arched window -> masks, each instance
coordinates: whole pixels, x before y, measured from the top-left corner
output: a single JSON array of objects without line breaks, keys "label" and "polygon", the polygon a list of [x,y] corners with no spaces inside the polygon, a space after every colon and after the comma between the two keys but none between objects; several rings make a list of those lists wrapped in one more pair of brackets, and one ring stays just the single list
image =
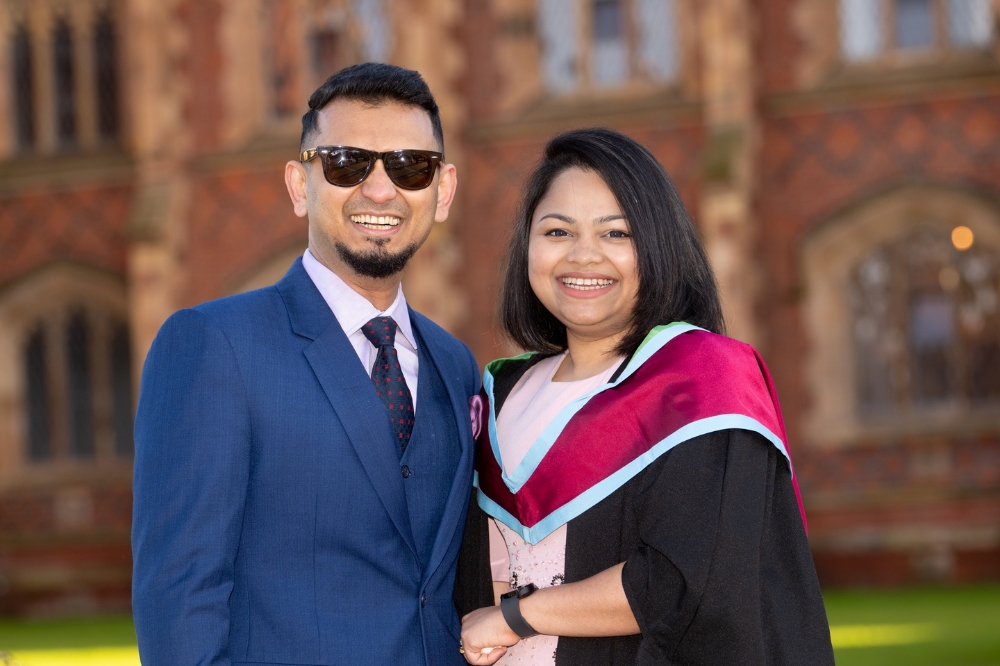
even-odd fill
[{"label": "arched window", "polygon": [[54,96],[56,123],[56,134],[60,145],[66,147],[75,144],[77,133],[77,119],[75,93],[73,39],[70,27],[64,18],[56,21],[52,39]]},{"label": "arched window", "polygon": [[538,31],[542,46],[542,74],[547,87],[554,92],[568,92],[582,87],[605,88],[620,87],[635,81],[658,83],[669,82],[676,78],[678,65],[678,49],[676,27],[676,10],[674,0],[538,0],[537,11]]},{"label": "arched window", "polygon": [[35,144],[35,115],[32,52],[32,48],[30,36],[26,27],[22,25],[16,29],[12,42],[12,97],[15,106],[14,113],[18,146],[23,149],[30,149]]},{"label": "arched window", "polygon": [[94,25],[93,40],[96,91],[98,135],[105,141],[117,139],[119,131],[119,96],[117,66],[117,48],[115,27],[111,14],[103,11],[98,17]]},{"label": "arched window", "polygon": [[901,189],[851,210],[821,226],[805,243],[802,260],[805,290],[804,316],[811,348],[807,373],[812,409],[807,418],[807,439],[829,446],[886,437],[1000,429],[1000,210],[969,194],[938,188]]},{"label": "arched window", "polygon": [[28,456],[31,461],[47,460],[52,454],[50,427],[50,420],[47,357],[44,331],[39,327],[29,335],[24,352],[24,362],[25,374],[24,378],[27,431]]},{"label": "arched window", "polygon": [[124,285],[112,276],[76,266],[56,265],[0,294],[0,367],[20,367],[16,381],[0,383],[0,403],[15,406],[13,417],[0,422],[0,450],[11,444],[13,450],[0,451],[0,458],[16,464],[0,467],[0,478],[18,474],[39,474],[43,480],[45,466],[54,465],[64,468],[85,465],[126,472],[133,450],[133,370]]},{"label": "arched window", "polygon": [[[857,395],[859,409],[865,417],[876,418],[902,411],[994,402],[1000,409],[1000,256],[974,246],[957,248],[945,229],[922,229],[894,242],[874,248],[856,267],[853,283],[854,319],[853,335],[856,351]],[[966,227],[958,227],[960,237]]]}]

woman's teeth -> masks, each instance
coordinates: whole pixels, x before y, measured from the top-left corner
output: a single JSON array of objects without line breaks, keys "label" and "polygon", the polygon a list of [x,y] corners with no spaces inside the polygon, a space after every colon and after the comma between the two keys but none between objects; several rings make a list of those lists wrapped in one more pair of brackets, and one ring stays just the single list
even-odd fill
[{"label": "woman's teeth", "polygon": [[397,226],[401,223],[401,219],[397,217],[393,216],[357,215],[352,215],[350,218],[352,222],[373,230],[385,230]]},{"label": "woman's teeth", "polygon": [[612,285],[614,280],[606,278],[581,278],[563,277],[561,279],[564,285],[570,288],[582,290],[594,290],[603,288]]}]

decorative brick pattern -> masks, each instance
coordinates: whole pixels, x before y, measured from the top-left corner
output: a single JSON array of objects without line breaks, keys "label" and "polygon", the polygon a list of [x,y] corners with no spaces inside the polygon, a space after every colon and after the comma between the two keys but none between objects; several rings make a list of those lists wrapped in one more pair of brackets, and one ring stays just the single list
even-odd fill
[{"label": "decorative brick pattern", "polygon": [[52,192],[39,188],[0,198],[0,287],[46,263],[59,260],[77,261],[124,274],[127,246],[126,230],[133,188],[126,186],[111,187],[91,187]]},{"label": "decorative brick pattern", "polygon": [[188,265],[192,278],[185,301],[190,305],[226,295],[248,272],[276,252],[305,238],[307,234],[307,221],[295,216],[283,180],[282,165],[260,171],[225,171],[205,176],[194,182],[191,205]]}]

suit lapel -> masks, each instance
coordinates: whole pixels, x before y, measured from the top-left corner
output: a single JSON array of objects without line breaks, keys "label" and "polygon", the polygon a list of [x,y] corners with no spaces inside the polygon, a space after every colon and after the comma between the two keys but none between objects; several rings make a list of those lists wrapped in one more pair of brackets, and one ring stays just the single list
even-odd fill
[{"label": "suit lapel", "polygon": [[425,580],[430,578],[441,564],[458,527],[468,503],[468,497],[471,490],[471,457],[473,453],[471,422],[468,400],[470,396],[465,394],[463,370],[434,333],[424,317],[411,310],[411,323],[426,351],[424,358],[429,358],[434,365],[446,388],[455,417],[459,435],[460,457],[455,478],[450,489],[449,495],[425,573]]},{"label": "suit lapel", "polygon": [[372,418],[372,414],[383,414],[386,408],[378,398],[354,350],[340,325],[298,260],[277,286],[287,308],[294,333],[314,341],[303,352],[344,428],[369,479],[391,519],[416,558],[417,554],[409,518],[398,458],[388,443],[393,440],[388,418]]}]

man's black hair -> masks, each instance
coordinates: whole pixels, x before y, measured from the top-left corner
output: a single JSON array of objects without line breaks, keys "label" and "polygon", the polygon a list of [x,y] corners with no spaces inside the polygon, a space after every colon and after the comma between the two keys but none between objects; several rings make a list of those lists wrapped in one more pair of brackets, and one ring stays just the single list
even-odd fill
[{"label": "man's black hair", "polygon": [[539,300],[530,286],[528,268],[528,246],[533,213],[556,177],[569,168],[577,167],[597,173],[614,195],[626,219],[637,256],[638,298],[633,310],[628,331],[616,351],[624,355],[631,355],[654,326],[683,321],[717,333],[724,333],[724,322],[716,280],[703,246],[674,186],[663,168],[652,154],[636,141],[608,128],[589,128],[566,132],[553,138],[545,148],[542,160],[528,180],[509,245],[499,308],[499,323],[511,340],[521,348],[546,353],[558,353],[567,347],[566,328]]},{"label": "man's black hair", "polygon": [[427,84],[418,72],[383,63],[366,62],[347,67],[332,75],[309,98],[309,111],[302,116],[302,132],[300,140],[300,150],[307,149],[306,143],[310,136],[318,131],[318,112],[336,99],[353,100],[376,106],[390,102],[423,108],[427,112],[431,120],[434,136],[443,152],[443,133],[438,106]]}]

